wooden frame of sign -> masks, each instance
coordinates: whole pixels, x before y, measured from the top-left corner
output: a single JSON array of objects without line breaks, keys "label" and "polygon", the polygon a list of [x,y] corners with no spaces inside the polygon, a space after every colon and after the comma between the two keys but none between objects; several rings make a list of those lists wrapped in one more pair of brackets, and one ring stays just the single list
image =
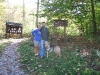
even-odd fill
[{"label": "wooden frame of sign", "polygon": [[55,27],[62,26],[64,27],[64,38],[65,36],[66,32],[65,34],[66,30],[66,26],[68,25],[68,20],[54,20],[54,25]]},{"label": "wooden frame of sign", "polygon": [[20,37],[22,37],[22,27],[23,29],[22,24],[18,23],[10,22],[6,22],[6,38],[10,37],[10,35],[17,34],[18,35],[19,33]]},{"label": "wooden frame of sign", "polygon": [[54,26],[67,26],[68,24],[68,20],[54,20]]}]

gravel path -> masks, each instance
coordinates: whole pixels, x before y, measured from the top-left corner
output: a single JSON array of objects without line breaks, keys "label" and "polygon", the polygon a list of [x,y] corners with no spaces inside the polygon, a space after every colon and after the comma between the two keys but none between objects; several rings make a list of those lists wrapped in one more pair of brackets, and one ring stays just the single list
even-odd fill
[{"label": "gravel path", "polygon": [[10,44],[6,47],[4,52],[0,58],[0,75],[26,75],[24,71],[21,67],[21,64],[19,62],[19,56],[20,56],[18,52],[17,51],[19,47],[19,42],[23,41],[23,39],[14,39],[10,40],[11,44]]}]

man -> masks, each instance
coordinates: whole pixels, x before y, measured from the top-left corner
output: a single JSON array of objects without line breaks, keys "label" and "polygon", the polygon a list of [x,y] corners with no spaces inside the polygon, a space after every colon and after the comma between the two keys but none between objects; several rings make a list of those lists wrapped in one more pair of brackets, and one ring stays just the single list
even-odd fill
[{"label": "man", "polygon": [[34,38],[34,47],[35,45],[34,50],[35,56],[36,58],[39,54],[40,45],[41,39],[41,34],[40,30],[41,26],[39,25],[37,25],[37,29],[36,29],[32,31],[32,35]]},{"label": "man", "polygon": [[46,54],[45,53],[45,45],[44,47],[45,41],[48,41],[49,39],[49,31],[47,27],[46,28],[46,23],[44,22],[42,22],[42,26],[40,30],[41,32],[41,39],[42,37],[41,41],[41,45],[40,54],[41,58],[44,58]]}]

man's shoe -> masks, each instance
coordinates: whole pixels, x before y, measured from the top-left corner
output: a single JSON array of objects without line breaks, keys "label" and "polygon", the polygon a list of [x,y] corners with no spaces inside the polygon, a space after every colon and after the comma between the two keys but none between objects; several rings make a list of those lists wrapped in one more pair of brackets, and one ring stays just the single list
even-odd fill
[{"label": "man's shoe", "polygon": [[43,56],[41,56],[41,58],[42,60]]},{"label": "man's shoe", "polygon": [[45,57],[41,56],[41,60],[42,59]]}]

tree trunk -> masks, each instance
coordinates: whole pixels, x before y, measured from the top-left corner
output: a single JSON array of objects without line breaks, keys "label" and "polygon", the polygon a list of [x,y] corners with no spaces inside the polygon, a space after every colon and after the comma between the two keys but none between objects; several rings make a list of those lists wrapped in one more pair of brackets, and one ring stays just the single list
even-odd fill
[{"label": "tree trunk", "polygon": [[93,4],[94,0],[91,0],[92,13],[93,19],[93,29],[94,31],[93,32],[94,38],[97,33],[96,21],[94,8],[94,2]]},{"label": "tree trunk", "polygon": [[37,2],[37,9],[36,20],[36,27],[38,25],[38,21],[39,9],[39,0]]}]

